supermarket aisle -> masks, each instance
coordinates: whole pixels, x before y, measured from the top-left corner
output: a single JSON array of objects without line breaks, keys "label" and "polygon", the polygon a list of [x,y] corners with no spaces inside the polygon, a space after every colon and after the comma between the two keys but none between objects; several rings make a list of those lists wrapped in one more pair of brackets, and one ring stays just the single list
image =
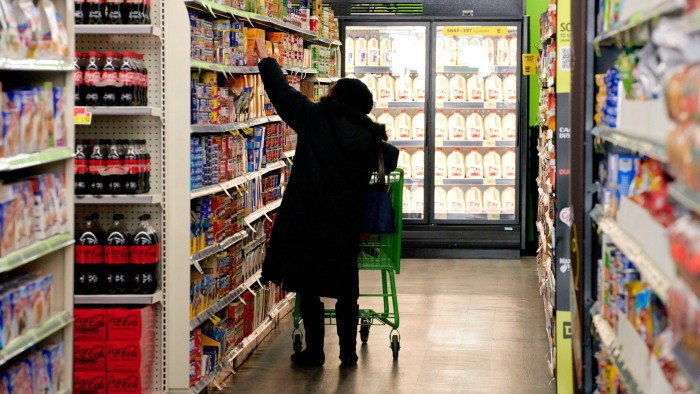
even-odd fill
[{"label": "supermarket aisle", "polygon": [[[326,327],[326,365],[322,368],[293,368],[290,361],[292,320],[289,314],[229,384],[229,392],[342,393],[422,393],[445,392],[474,393],[552,393],[556,391],[546,368],[547,340],[543,324],[542,302],[537,289],[537,276],[534,259],[525,259],[518,261],[470,260],[405,260],[398,284],[401,319],[401,349],[398,362],[393,362],[389,345],[389,330],[385,327],[373,326],[367,345],[358,348],[359,364],[356,370],[339,369],[337,338],[334,327]],[[362,291],[367,292],[380,285],[377,273],[361,272]],[[359,305],[364,309],[369,304],[362,298]]]}]

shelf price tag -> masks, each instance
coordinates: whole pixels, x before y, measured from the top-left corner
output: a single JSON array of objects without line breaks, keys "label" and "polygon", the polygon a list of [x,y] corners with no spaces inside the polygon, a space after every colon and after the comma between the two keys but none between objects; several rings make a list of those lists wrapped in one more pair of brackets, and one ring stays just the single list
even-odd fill
[{"label": "shelf price tag", "polygon": [[445,108],[444,107],[444,102],[442,101],[436,101],[435,107],[439,109]]},{"label": "shelf price tag", "polygon": [[447,218],[446,213],[436,213],[436,219],[441,220],[446,220]]},{"label": "shelf price tag", "polygon": [[442,65],[437,65],[436,67],[436,71],[439,72],[444,72],[444,66]]},{"label": "shelf price tag", "polygon": [[487,220],[500,220],[500,214],[494,213],[489,213],[491,214],[487,214]]},{"label": "shelf price tag", "polygon": [[484,146],[487,147],[494,147],[496,146],[496,142],[492,140],[486,140],[488,141],[484,141]]},{"label": "shelf price tag", "polygon": [[435,180],[435,184],[438,185],[443,185],[443,178],[440,178],[436,177]]},{"label": "shelf price tag", "polygon": [[379,108],[388,108],[388,103],[384,101],[378,101],[376,107]]},{"label": "shelf price tag", "polygon": [[354,72],[354,65],[347,65],[346,68],[346,72],[350,73]]},{"label": "shelf price tag", "polygon": [[484,108],[487,109],[496,109],[497,107],[497,103],[495,102],[487,102],[484,104]]},{"label": "shelf price tag", "polygon": [[435,140],[435,146],[439,148],[443,147],[444,142],[442,141],[444,140]]},{"label": "shelf price tag", "polygon": [[74,107],[74,125],[91,125],[92,121],[92,113],[88,112],[85,107]]},{"label": "shelf price tag", "polygon": [[495,186],[496,184],[496,180],[494,179],[484,179],[483,184],[489,186]]}]

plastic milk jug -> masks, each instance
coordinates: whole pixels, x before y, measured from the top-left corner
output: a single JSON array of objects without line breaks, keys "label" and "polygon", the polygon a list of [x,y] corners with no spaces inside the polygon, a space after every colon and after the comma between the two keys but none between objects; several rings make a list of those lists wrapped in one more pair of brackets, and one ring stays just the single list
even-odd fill
[{"label": "plastic milk jug", "polygon": [[435,165],[435,178],[443,178],[447,177],[448,172],[447,167],[447,158],[442,149],[443,148],[436,148]]},{"label": "plastic milk jug", "polygon": [[509,43],[509,60],[510,66],[514,67],[518,65],[518,41],[517,37],[512,37],[508,39]]},{"label": "plastic milk jug", "polygon": [[421,140],[425,138],[425,117],[424,113],[421,109],[412,119],[412,139]]},{"label": "plastic milk jug", "polygon": [[498,39],[496,46],[496,65],[501,66],[508,66],[510,59],[510,51],[508,39],[504,37]]},{"label": "plastic milk jug", "polygon": [[439,212],[444,213],[447,209],[447,194],[445,190],[441,187],[436,187],[434,192],[435,208],[435,212]]},{"label": "plastic milk jug", "polygon": [[445,54],[444,39],[437,37],[436,40],[436,66],[444,66],[444,63],[446,55]]},{"label": "plastic milk jug", "polygon": [[448,178],[464,178],[465,176],[464,156],[463,155],[458,148],[454,148],[452,153],[448,157],[447,161],[448,173]]},{"label": "plastic milk jug", "polygon": [[466,178],[471,179],[483,179],[483,157],[475,147],[466,157]]},{"label": "plastic milk jug", "polygon": [[445,37],[444,40],[445,62],[444,66],[456,66],[457,64],[458,51],[457,42],[453,38],[449,37]]},{"label": "plastic milk jug", "polygon": [[508,213],[513,214],[515,211],[515,190],[512,186],[508,186],[501,194],[501,208],[504,213]]},{"label": "plastic milk jug", "polygon": [[467,84],[468,100],[470,102],[484,102],[484,82],[483,78],[479,75],[475,74],[470,77]]},{"label": "plastic milk jug", "polygon": [[378,86],[378,101],[394,101],[394,93],[395,89],[394,84],[394,79],[390,74],[386,73],[379,79]]},{"label": "plastic milk jug", "polygon": [[465,197],[466,213],[482,213],[483,209],[482,194],[478,187],[472,186],[466,193]]},{"label": "plastic milk jug", "polygon": [[396,140],[407,140],[411,139],[412,125],[412,121],[411,117],[407,114],[405,110],[402,110],[400,114],[395,118],[395,124]]},{"label": "plastic milk jug", "polygon": [[498,141],[502,140],[503,131],[501,118],[496,112],[491,112],[484,120],[485,125],[484,129],[485,133],[485,140]]},{"label": "plastic milk jug", "polygon": [[465,140],[465,119],[463,115],[457,111],[449,118],[448,125],[448,140],[454,140],[461,141]]},{"label": "plastic milk jug", "polygon": [[460,66],[468,66],[470,62],[475,56],[473,45],[469,37],[465,36],[460,38],[457,42],[458,51],[457,60],[457,64]]},{"label": "plastic milk jug", "polygon": [[385,110],[382,115],[381,114],[377,120],[377,123],[385,125],[387,136],[389,140],[393,140],[395,137],[395,121],[393,116],[389,114],[388,110]]},{"label": "plastic milk jug", "polygon": [[396,87],[396,101],[412,101],[412,82],[410,76],[407,74],[403,74],[397,78],[395,83]]},{"label": "plastic milk jug", "polygon": [[503,139],[506,140],[512,141],[516,140],[517,132],[517,119],[514,111],[509,111],[503,118],[502,122],[503,130]]},{"label": "plastic milk jug", "polygon": [[419,75],[413,81],[413,100],[418,101],[424,101],[425,99],[425,80],[423,76]]},{"label": "plastic milk jug", "polygon": [[514,74],[510,74],[509,76],[504,79],[503,83],[504,101],[509,103],[513,103],[517,102],[517,79]]},{"label": "plastic milk jug", "polygon": [[357,37],[354,42],[355,50],[355,55],[354,59],[355,65],[363,66],[367,64],[367,43],[365,37]]},{"label": "plastic milk jug", "polygon": [[446,76],[442,73],[438,73],[436,80],[436,90],[435,88],[436,96],[436,101],[447,101],[449,96],[449,82]]},{"label": "plastic milk jug", "polygon": [[380,62],[379,42],[375,36],[372,36],[367,42],[367,66],[379,66]]},{"label": "plastic milk jug", "polygon": [[484,211],[487,213],[501,213],[501,198],[500,193],[497,188],[492,186],[485,191],[483,195]]},{"label": "plastic milk jug", "polygon": [[348,36],[345,41],[345,48],[346,59],[345,57],[346,66],[352,66],[354,65],[355,45],[354,46],[355,41],[352,37]]},{"label": "plastic milk jug", "polygon": [[412,167],[411,171],[414,178],[424,178],[425,161],[423,148],[418,148],[416,152],[412,156],[411,161]]},{"label": "plastic milk jug", "polygon": [[372,94],[374,100],[376,101],[378,96],[377,93],[377,80],[373,75],[367,74],[360,78],[360,79],[368,88],[369,90]]},{"label": "plastic milk jug", "polygon": [[453,102],[465,102],[466,100],[467,83],[465,78],[461,74],[457,74],[451,78],[449,84],[449,100]]},{"label": "plastic milk jug", "polygon": [[490,150],[484,157],[484,178],[489,179],[497,179],[501,178],[501,157],[494,149],[490,149]]},{"label": "plastic milk jug", "polygon": [[412,191],[411,198],[413,209],[412,211],[415,213],[420,213],[424,212],[424,186],[419,186]]},{"label": "plastic milk jug", "polygon": [[466,122],[466,139],[469,141],[482,141],[484,138],[484,122],[482,116],[478,112],[474,111],[472,114],[467,117]]},{"label": "plastic milk jug", "polygon": [[502,177],[508,179],[515,179],[516,175],[516,155],[513,149],[508,149],[508,151],[502,155]]},{"label": "plastic milk jug", "polygon": [[451,188],[447,196],[447,201],[448,205],[447,208],[448,212],[453,213],[461,213],[465,212],[465,208],[464,204],[465,204],[464,194],[461,188],[455,186],[455,187]]},{"label": "plastic milk jug", "polygon": [[435,117],[435,141],[443,141],[447,139],[448,129],[448,119],[444,114],[442,110],[438,110]]},{"label": "plastic milk jug", "polygon": [[495,44],[492,38],[485,38],[482,43],[483,45],[486,49],[488,56],[488,64],[492,66],[495,65]]},{"label": "plastic milk jug", "polygon": [[393,44],[391,38],[385,37],[380,40],[380,66],[391,66],[392,62],[392,48]]},{"label": "plastic milk jug", "polygon": [[503,102],[503,81],[496,73],[487,78],[485,83],[486,97],[486,102]]},{"label": "plastic milk jug", "polygon": [[[412,174],[411,155],[407,152],[405,148],[400,148],[398,160],[397,167],[403,169],[405,178],[411,178]],[[406,194],[404,192],[404,197]]]},{"label": "plastic milk jug", "polygon": [[404,186],[403,189],[403,202],[402,200],[403,206],[402,210],[404,213],[408,213],[412,212],[411,193],[410,189],[406,186]]}]

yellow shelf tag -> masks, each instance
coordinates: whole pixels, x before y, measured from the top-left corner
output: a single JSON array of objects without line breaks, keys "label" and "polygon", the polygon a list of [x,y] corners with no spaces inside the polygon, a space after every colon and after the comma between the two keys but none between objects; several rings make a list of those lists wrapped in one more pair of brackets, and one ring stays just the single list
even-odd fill
[{"label": "yellow shelf tag", "polygon": [[496,142],[492,140],[486,140],[488,141],[484,141],[484,146],[487,147],[494,147],[496,146]]},{"label": "yellow shelf tag", "polygon": [[491,213],[493,214],[488,214],[488,220],[500,220],[500,214],[494,213],[496,214]]},{"label": "yellow shelf tag", "polygon": [[378,101],[376,107],[379,108],[388,108],[388,103],[383,101],[380,101],[379,103]]},{"label": "yellow shelf tag", "polygon": [[435,184],[438,185],[443,185],[443,178],[436,178],[435,180]]},{"label": "yellow shelf tag", "polygon": [[537,55],[528,53],[522,55],[522,65],[523,75],[537,75]]},{"label": "yellow shelf tag", "polygon": [[487,102],[484,104],[484,108],[487,109],[496,109],[497,107],[497,103],[495,102]]},{"label": "yellow shelf tag", "polygon": [[91,125],[92,121],[92,113],[88,112],[85,107],[74,107],[74,125]]},{"label": "yellow shelf tag", "polygon": [[439,109],[445,108],[444,107],[444,102],[440,101],[437,101],[435,107]]},{"label": "yellow shelf tag", "polygon": [[495,186],[496,184],[496,180],[494,179],[484,179],[484,185],[491,186]]}]

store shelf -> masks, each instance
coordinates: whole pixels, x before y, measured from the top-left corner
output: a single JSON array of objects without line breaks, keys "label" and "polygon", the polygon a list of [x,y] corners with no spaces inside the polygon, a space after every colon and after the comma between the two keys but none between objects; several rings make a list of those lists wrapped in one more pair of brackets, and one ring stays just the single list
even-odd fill
[{"label": "store shelf", "polygon": [[632,30],[654,22],[661,16],[680,14],[683,10],[684,6],[684,2],[678,1],[666,1],[646,11],[637,13],[626,20],[621,22],[615,27],[595,37],[593,41],[594,46],[612,45],[617,43],[623,41],[625,34]]},{"label": "store shelf", "polygon": [[302,74],[318,74],[319,71],[313,68],[293,67],[288,67],[284,66],[282,67],[287,73]]},{"label": "store shelf", "polygon": [[196,265],[200,261],[205,259],[223,250],[224,250],[246,238],[248,234],[245,230],[242,230],[230,237],[229,237],[221,242],[210,246],[196,253],[190,257],[190,263]]},{"label": "store shelf", "polygon": [[688,354],[688,352],[683,349],[682,343],[679,343],[674,350],[673,353],[675,357],[676,364],[679,368],[679,369],[692,385],[695,393],[700,392],[700,366],[694,360],[692,356]]},{"label": "store shelf", "polygon": [[75,204],[81,204],[85,205],[89,204],[98,205],[114,204],[125,205],[147,205],[162,204],[162,198],[160,195],[140,194],[134,194],[130,195],[75,195]]},{"label": "store shelf", "polygon": [[423,140],[390,140],[388,142],[396,147],[401,148],[414,148],[425,147],[425,141]]},{"label": "store shelf", "polygon": [[[475,74],[480,74],[482,70],[477,67],[455,66],[443,66],[441,70],[439,66],[436,72],[447,73]],[[517,66],[493,66],[492,71],[499,74],[515,73],[517,70]]]},{"label": "store shelf", "polygon": [[285,151],[283,154],[286,159],[290,159],[294,157],[295,157],[296,151],[297,150],[291,150],[289,151]]},{"label": "store shelf", "polygon": [[225,296],[221,298],[214,304],[190,321],[190,331],[195,329],[218,312],[230,304],[261,279],[261,271],[258,271],[235,289]]},{"label": "store shelf", "polygon": [[70,233],[63,233],[35,243],[27,247],[11,253],[4,257],[0,258],[0,273],[6,272],[27,264],[49,254],[62,249],[75,243],[73,237]]},{"label": "store shelf", "polygon": [[41,152],[24,154],[14,156],[0,159],[0,172],[13,171],[46,164],[69,159],[73,157],[74,154],[72,149],[67,147],[60,147],[56,148],[50,148]]},{"label": "store shelf", "polygon": [[404,183],[405,185],[422,186],[425,184],[425,179],[423,178],[404,178]]},{"label": "store shelf", "polygon": [[265,243],[267,237],[263,236],[260,236],[260,237],[249,244],[243,247],[243,252],[245,256]]},{"label": "store shelf", "polygon": [[516,181],[515,179],[463,179],[437,178],[435,181],[436,186],[444,185],[447,186],[461,186],[474,185],[497,186],[514,186]]},{"label": "store shelf", "polygon": [[150,305],[159,303],[163,301],[163,294],[161,290],[153,294],[146,294],[144,295],[140,294],[118,295],[74,295],[74,303],[77,305]]},{"label": "store shelf", "polygon": [[193,394],[198,394],[203,391],[211,384],[215,382],[220,373],[233,368],[233,364],[238,360],[243,359],[258,346],[261,341],[269,334],[279,321],[279,316],[289,312],[293,306],[294,294],[290,294],[274,308],[256,330],[255,330],[239,344],[236,346],[224,357],[222,362],[213,369],[207,376],[202,379],[193,387],[189,390]]},{"label": "store shelf", "polygon": [[631,150],[650,157],[662,162],[668,162],[666,147],[658,142],[636,135],[632,132],[615,129],[600,127],[595,127],[592,132],[593,135],[620,147]]},{"label": "store shelf", "polygon": [[313,41],[319,44],[323,44],[331,46],[342,46],[342,45],[341,41],[337,40],[330,39],[326,38],[318,37],[314,39],[313,40]]},{"label": "store shelf", "polygon": [[304,79],[303,82],[317,83],[324,84],[330,84],[334,82],[335,82],[332,78],[326,77],[313,76]]},{"label": "store shelf", "polygon": [[375,74],[392,73],[392,67],[388,66],[360,66],[354,65],[356,66],[346,66],[347,73],[364,74]]},{"label": "store shelf", "polygon": [[277,114],[272,116],[266,116],[250,119],[246,121],[230,123],[218,125],[191,125],[191,133],[204,133],[209,134],[222,133],[226,133],[233,130],[240,130],[262,125],[264,124],[283,121]]},{"label": "store shelf", "polygon": [[407,101],[392,101],[388,102],[384,101],[380,101],[375,103],[375,109],[397,109],[401,110],[416,109],[425,109],[425,101],[415,101],[411,102]]},{"label": "store shelf", "polygon": [[436,141],[436,147],[451,148],[463,148],[467,147],[472,148],[513,148],[517,146],[516,141],[453,141],[447,140],[445,141]]},{"label": "store shelf", "polygon": [[612,218],[601,216],[599,207],[591,212],[591,218],[598,224],[598,228],[604,233],[608,235],[612,241],[635,265],[640,272],[643,279],[648,282],[658,297],[666,304],[668,303],[668,295],[671,284],[671,280],[661,272],[657,265],[648,255],[644,248],[631,238],[623,229],[619,227],[616,221]]},{"label": "store shelf", "polygon": [[255,74],[260,72],[257,66],[228,66],[196,60],[191,60],[191,68],[194,69],[211,71],[224,73],[235,74]]},{"label": "store shelf", "polygon": [[190,198],[192,199],[220,193],[226,190],[245,184],[248,180],[259,177],[268,173],[269,172],[286,167],[286,164],[284,160],[280,160],[269,165],[266,168],[253,172],[247,174],[219,184],[208,186],[191,191]]},{"label": "store shelf", "polygon": [[261,218],[265,216],[272,211],[280,207],[282,199],[280,199],[268,204],[249,215],[243,220],[249,225]]},{"label": "store shelf", "polygon": [[86,112],[90,113],[95,116],[146,116],[161,117],[161,108],[141,106],[122,106],[108,107],[86,107]]},{"label": "store shelf", "polygon": [[684,206],[698,214],[700,214],[700,194],[691,190],[685,185],[681,181],[676,181],[669,186],[668,192],[671,197],[675,200],[684,205]]},{"label": "store shelf", "polygon": [[43,340],[70,325],[73,319],[70,312],[67,311],[54,314],[51,318],[39,326],[29,331],[25,334],[13,340],[4,348],[0,352],[0,366],[5,364],[16,356],[29,349]]},{"label": "store shelf", "polygon": [[0,70],[25,71],[47,71],[70,72],[74,71],[73,65],[69,62],[58,60],[44,60],[24,59],[20,60],[12,59],[0,59]]},{"label": "store shelf", "polygon": [[453,213],[437,212],[434,217],[438,220],[461,221],[511,221],[515,220],[515,215],[512,213]]},{"label": "store shelf", "polygon": [[162,34],[160,28],[152,25],[137,25],[133,24],[121,25],[113,25],[107,24],[105,25],[75,25],[75,34],[84,35],[152,35],[160,37]]},{"label": "store shelf", "polygon": [[436,104],[436,109],[452,109],[459,110],[463,109],[486,110],[496,110],[500,109],[507,110],[515,110],[517,105],[516,103],[492,102],[457,102],[438,101]]},{"label": "store shelf", "polygon": [[627,390],[631,393],[642,393],[642,391],[633,377],[631,373],[624,363],[620,356],[621,348],[617,340],[616,335],[613,329],[600,313],[593,316],[593,324],[600,336],[602,345],[606,350],[619,372],[620,379]]}]

